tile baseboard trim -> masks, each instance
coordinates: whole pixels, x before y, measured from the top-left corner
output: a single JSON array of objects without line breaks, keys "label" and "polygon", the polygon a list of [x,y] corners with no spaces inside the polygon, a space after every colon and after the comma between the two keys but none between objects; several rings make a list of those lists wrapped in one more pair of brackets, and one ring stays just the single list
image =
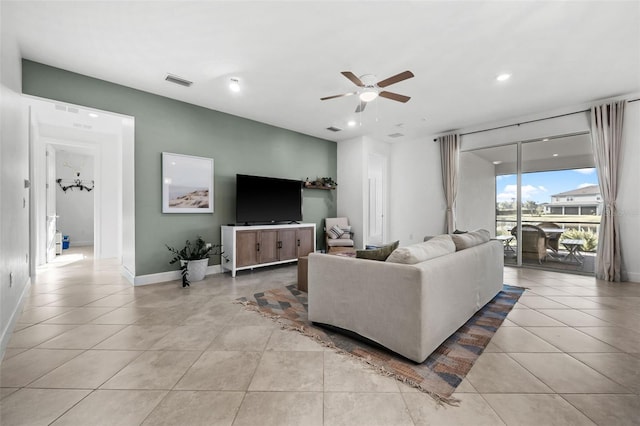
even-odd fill
[{"label": "tile baseboard trim", "polygon": [[[139,286],[148,285],[171,281],[178,280],[181,278],[179,269],[174,271],[170,271],[159,273],[136,276],[133,279],[133,286]],[[209,265],[206,271],[205,276],[209,275],[223,273],[222,269],[220,265]],[[130,274],[124,274],[130,282],[131,280],[129,277]]]},{"label": "tile baseboard trim", "polygon": [[6,348],[13,333],[14,328],[16,323],[22,312],[23,305],[27,295],[29,293],[31,285],[31,277],[28,277],[21,293],[13,311],[6,326],[2,331],[0,338],[0,361],[3,359]]}]

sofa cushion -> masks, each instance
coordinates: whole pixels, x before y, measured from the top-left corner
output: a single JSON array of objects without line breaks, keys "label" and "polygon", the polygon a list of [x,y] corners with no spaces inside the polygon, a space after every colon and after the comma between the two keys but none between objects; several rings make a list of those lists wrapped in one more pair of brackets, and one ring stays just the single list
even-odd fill
[{"label": "sofa cushion", "polygon": [[429,239],[428,241],[396,249],[386,260],[388,262],[406,264],[414,264],[455,252],[456,249],[451,237],[448,235],[439,235]]},{"label": "sofa cushion", "polygon": [[346,238],[341,238],[337,239],[328,239],[327,243],[329,247],[353,247],[354,243],[352,239]]},{"label": "sofa cushion", "polygon": [[356,257],[359,258],[372,260],[385,261],[394,250],[396,250],[399,244],[399,240],[394,242],[380,247],[376,249],[362,250],[356,250]]},{"label": "sofa cushion", "polygon": [[462,234],[452,234],[451,237],[455,245],[456,251],[458,251],[476,246],[489,241],[490,237],[489,231],[482,229],[477,230],[469,232]]},{"label": "sofa cushion", "polygon": [[345,232],[337,225],[335,225],[329,229],[328,234],[331,239],[337,239],[341,237]]}]

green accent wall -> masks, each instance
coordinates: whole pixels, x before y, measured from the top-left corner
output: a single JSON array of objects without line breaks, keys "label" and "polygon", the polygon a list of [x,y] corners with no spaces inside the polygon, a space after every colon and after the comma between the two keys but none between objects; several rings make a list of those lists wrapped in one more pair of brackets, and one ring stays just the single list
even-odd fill
[{"label": "green accent wall", "polygon": [[[164,245],[181,246],[186,239],[194,240],[199,234],[208,242],[220,243],[220,226],[235,222],[235,173],[305,180],[319,176],[336,176],[337,164],[337,143],[205,108],[23,59],[23,93],[36,96],[119,113],[135,117],[135,188],[136,276],[145,275],[177,269],[174,265],[169,265],[170,256]],[[162,151],[213,158],[215,162],[214,205],[214,214],[162,214],[161,155]],[[317,224],[317,246],[323,246],[323,218],[336,215],[336,191],[304,190],[303,222]],[[220,258],[213,258],[211,264],[220,264]]]}]

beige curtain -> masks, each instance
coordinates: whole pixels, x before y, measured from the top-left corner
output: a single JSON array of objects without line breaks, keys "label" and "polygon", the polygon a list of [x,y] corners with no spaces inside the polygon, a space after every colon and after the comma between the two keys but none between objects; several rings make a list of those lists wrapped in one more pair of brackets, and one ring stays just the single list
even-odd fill
[{"label": "beige curtain", "polygon": [[455,204],[457,192],[459,167],[460,147],[460,139],[458,134],[451,134],[437,138],[440,146],[442,177],[444,193],[447,207],[446,216],[446,233],[453,233],[456,228],[455,208]]},{"label": "beige curtain", "polygon": [[591,132],[593,149],[599,181],[599,185],[603,202],[603,207],[598,242],[596,264],[596,278],[609,281],[621,281],[621,248],[616,203],[618,184],[618,172],[619,158],[621,147],[625,101],[591,107]]}]

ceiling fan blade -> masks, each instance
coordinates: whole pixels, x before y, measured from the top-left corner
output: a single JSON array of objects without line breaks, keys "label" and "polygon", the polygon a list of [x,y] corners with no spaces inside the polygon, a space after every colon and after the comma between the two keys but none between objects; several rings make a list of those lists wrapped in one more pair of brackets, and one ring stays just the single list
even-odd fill
[{"label": "ceiling fan blade", "polygon": [[403,72],[398,74],[381,81],[377,83],[377,86],[382,88],[399,82],[410,78],[414,77],[414,74],[410,71],[405,71]]},{"label": "ceiling fan blade", "polygon": [[351,72],[349,71],[344,71],[340,73],[345,76],[347,78],[357,86],[360,87],[364,87],[364,83],[356,76]]},{"label": "ceiling fan blade", "polygon": [[342,97],[351,96],[357,94],[357,92],[351,92],[349,93],[348,93],[337,95],[330,96],[321,98],[320,100],[327,100]]},{"label": "ceiling fan blade", "polygon": [[385,98],[404,103],[411,99],[409,96],[407,96],[391,92],[384,91],[380,91],[378,95]]},{"label": "ceiling fan blade", "polygon": [[359,113],[363,111],[364,111],[365,108],[367,104],[367,102],[361,101],[357,108],[356,107],[355,113]]}]

